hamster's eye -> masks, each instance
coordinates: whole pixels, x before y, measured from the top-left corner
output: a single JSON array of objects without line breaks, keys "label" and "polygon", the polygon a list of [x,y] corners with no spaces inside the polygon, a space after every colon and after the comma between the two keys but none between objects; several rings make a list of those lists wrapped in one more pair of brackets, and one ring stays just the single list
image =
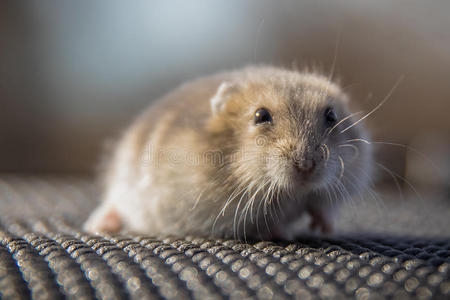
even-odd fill
[{"label": "hamster's eye", "polygon": [[337,121],[337,116],[333,108],[330,107],[326,109],[324,114],[325,118],[326,121],[328,126],[334,125]]},{"label": "hamster's eye", "polygon": [[254,117],[255,124],[259,124],[268,122],[272,122],[272,117],[270,113],[267,109],[263,108],[260,108],[256,110]]}]

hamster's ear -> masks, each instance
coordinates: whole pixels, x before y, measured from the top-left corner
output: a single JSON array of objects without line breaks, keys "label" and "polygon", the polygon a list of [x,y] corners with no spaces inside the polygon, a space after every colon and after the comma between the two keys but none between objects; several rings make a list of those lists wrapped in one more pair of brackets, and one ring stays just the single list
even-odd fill
[{"label": "hamster's ear", "polygon": [[236,90],[236,86],[233,84],[229,82],[222,82],[218,88],[216,93],[210,100],[211,108],[214,115],[218,113],[224,109],[226,103],[230,97],[231,93]]}]

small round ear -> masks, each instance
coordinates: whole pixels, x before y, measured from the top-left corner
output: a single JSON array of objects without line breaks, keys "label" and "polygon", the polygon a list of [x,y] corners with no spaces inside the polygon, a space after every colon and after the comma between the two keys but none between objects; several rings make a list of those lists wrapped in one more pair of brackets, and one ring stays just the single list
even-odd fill
[{"label": "small round ear", "polygon": [[210,100],[211,107],[213,114],[216,114],[223,110],[225,107],[226,102],[228,101],[232,92],[236,90],[236,86],[233,84],[229,82],[222,82],[218,88],[216,93]]}]

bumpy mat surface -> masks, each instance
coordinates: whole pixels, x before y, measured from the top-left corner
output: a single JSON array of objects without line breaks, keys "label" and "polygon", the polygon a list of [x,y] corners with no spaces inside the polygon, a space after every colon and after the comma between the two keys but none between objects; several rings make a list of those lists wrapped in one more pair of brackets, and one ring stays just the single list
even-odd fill
[{"label": "bumpy mat surface", "polygon": [[99,192],[91,182],[77,179],[45,179],[9,177],[0,180],[0,293],[2,299],[56,299],[63,298],[86,299],[220,299],[225,298],[244,299],[249,298],[272,299],[345,299],[349,298],[366,299],[450,299],[450,205],[448,199],[430,203],[385,201],[380,211],[367,202],[353,211],[346,210],[337,225],[338,233],[334,237],[303,236],[295,242],[247,242],[228,240],[211,240],[188,237],[183,239],[157,238],[127,234],[116,236],[95,236],[84,233],[78,228],[96,204]]}]

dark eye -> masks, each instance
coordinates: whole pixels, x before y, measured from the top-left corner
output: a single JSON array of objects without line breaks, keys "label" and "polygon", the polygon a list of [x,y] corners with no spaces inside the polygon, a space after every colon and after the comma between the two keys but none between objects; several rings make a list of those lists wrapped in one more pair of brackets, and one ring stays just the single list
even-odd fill
[{"label": "dark eye", "polygon": [[259,124],[268,122],[272,122],[272,117],[270,113],[267,109],[263,108],[258,108],[260,109],[256,110],[254,117],[255,124]]},{"label": "dark eye", "polygon": [[337,116],[334,110],[330,107],[326,109],[324,114],[326,122],[328,126],[334,125],[337,121]]}]

